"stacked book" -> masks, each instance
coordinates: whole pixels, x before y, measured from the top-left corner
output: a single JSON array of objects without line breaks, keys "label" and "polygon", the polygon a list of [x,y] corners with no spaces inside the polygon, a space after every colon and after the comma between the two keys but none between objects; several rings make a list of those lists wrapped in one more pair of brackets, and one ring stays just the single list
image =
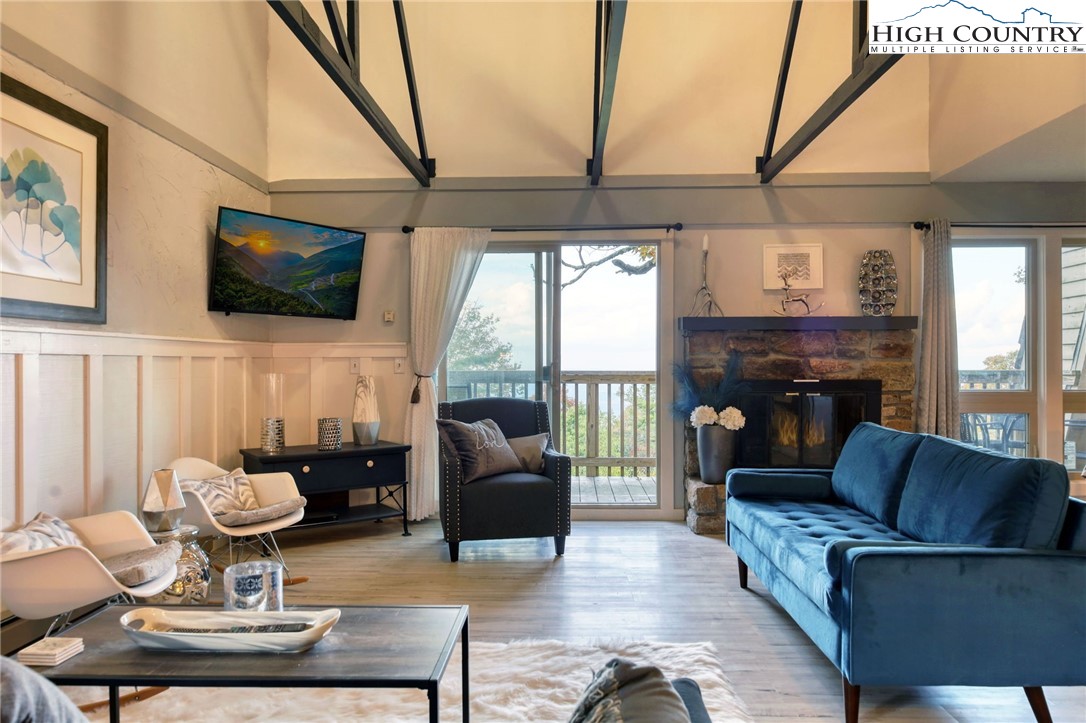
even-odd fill
[{"label": "stacked book", "polygon": [[59,637],[43,639],[17,652],[17,662],[30,666],[55,666],[84,650],[83,638]]}]

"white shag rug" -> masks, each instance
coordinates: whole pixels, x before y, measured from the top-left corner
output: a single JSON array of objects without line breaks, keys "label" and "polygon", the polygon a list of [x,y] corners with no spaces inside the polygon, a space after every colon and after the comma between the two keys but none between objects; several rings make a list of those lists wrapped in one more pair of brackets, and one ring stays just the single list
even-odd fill
[{"label": "white shag rug", "polygon": [[[640,641],[611,641],[592,644],[576,644],[553,640],[526,640],[503,643],[470,642],[470,712],[472,721],[498,723],[568,721],[574,706],[595,672],[614,656],[659,667],[668,678],[689,677],[698,682],[713,723],[745,723],[753,721],[722,670],[716,649],[711,643],[675,643]],[[125,705],[120,716],[125,723],[177,723],[181,721],[379,721],[386,723],[428,721],[426,692],[412,689],[362,689],[194,688],[174,687],[150,699]],[[462,721],[459,645],[440,683],[440,713],[442,722]],[[79,704],[107,697],[106,688],[64,687],[64,691]],[[108,721],[108,710],[102,709],[90,716],[91,721]],[[121,688],[122,695],[132,688]]]}]

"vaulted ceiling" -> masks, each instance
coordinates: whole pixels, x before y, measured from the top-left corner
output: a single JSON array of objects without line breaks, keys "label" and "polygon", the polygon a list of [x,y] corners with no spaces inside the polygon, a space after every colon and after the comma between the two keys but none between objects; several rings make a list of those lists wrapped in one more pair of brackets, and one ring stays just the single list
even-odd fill
[{"label": "vaulted ceiling", "polygon": [[[591,0],[560,2],[476,2],[409,0],[402,3],[428,154],[436,160],[436,178],[584,177],[592,153],[596,3]],[[899,61],[787,167],[780,179],[825,173],[926,174],[945,181],[1086,181],[1086,56],[1013,58],[911,55]],[[755,179],[755,158],[763,153],[792,2],[785,1],[654,2],[631,0],[626,10],[602,169],[604,180],[646,176],[733,176]],[[269,178],[359,178],[412,179],[411,175],[269,7]],[[803,5],[775,148],[779,149],[851,74],[853,2],[846,0],[807,1]],[[358,3],[360,82],[417,157],[418,149],[392,2]],[[301,3],[329,39],[334,37],[323,3],[309,0]],[[347,19],[346,0],[336,0],[340,18]]]}]

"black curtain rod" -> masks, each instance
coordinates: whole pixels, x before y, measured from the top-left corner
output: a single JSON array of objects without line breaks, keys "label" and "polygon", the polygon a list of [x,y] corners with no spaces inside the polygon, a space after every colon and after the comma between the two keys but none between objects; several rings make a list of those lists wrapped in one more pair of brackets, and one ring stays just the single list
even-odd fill
[{"label": "black curtain rod", "polygon": [[[951,222],[951,226],[961,228],[1086,228],[1086,224],[1080,223],[959,223]],[[922,221],[917,221],[912,224],[913,228],[917,230],[930,230],[930,223]]]},{"label": "black curtain rod", "polygon": [[[589,231],[636,230],[645,230],[662,229],[666,231],[683,231],[683,224],[679,222],[672,224],[623,225],[603,226],[578,226],[564,227],[550,226],[496,227],[490,228],[492,232],[508,233],[531,232],[566,232]],[[416,228],[405,225],[401,229],[404,234],[412,233]]]}]

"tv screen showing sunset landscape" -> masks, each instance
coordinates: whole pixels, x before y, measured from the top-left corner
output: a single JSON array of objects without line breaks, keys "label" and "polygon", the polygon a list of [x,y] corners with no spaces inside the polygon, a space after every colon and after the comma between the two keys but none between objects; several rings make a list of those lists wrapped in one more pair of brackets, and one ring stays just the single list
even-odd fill
[{"label": "tv screen showing sunset landscape", "polygon": [[352,319],[356,316],[365,233],[292,220],[220,206],[215,241],[209,307],[213,311]]}]

